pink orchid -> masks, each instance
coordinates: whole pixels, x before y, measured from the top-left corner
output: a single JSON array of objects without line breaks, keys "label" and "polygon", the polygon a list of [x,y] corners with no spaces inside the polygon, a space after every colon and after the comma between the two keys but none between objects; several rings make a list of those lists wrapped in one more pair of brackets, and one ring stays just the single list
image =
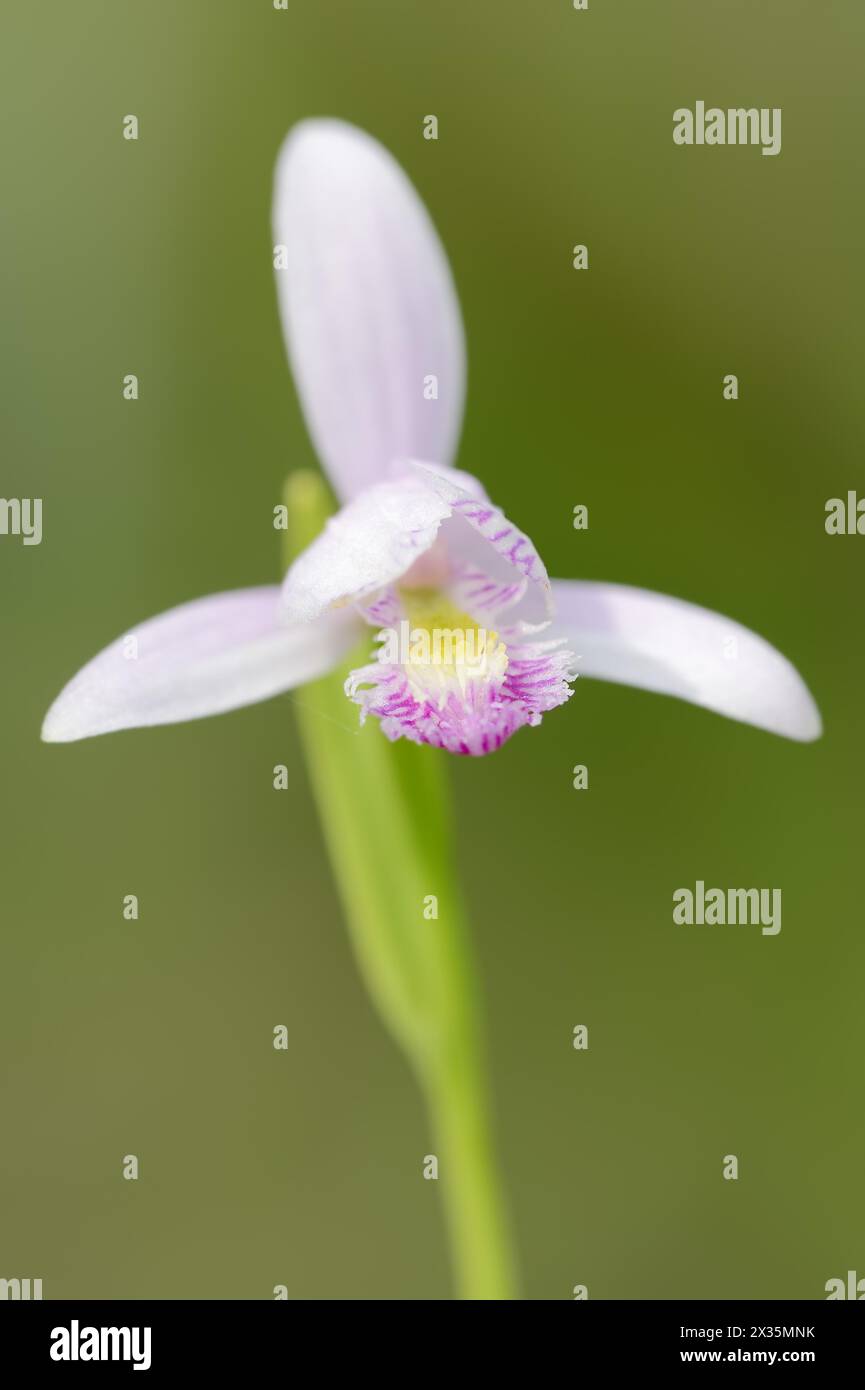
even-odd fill
[{"label": "pink orchid", "polygon": [[309,431],[343,507],[291,566],[282,585],[219,594],[182,605],[135,628],[90,661],[64,689],[44,719],[43,739],[64,742],[126,728],[191,720],[263,700],[323,675],[341,663],[368,626],[382,633],[408,621],[414,634],[440,628],[485,636],[480,662],[457,655],[433,666],[382,641],[367,665],[351,674],[345,691],[365,716],[375,715],[386,735],[476,756],[494,750],[520,728],[567,701],[576,674],[669,694],[793,739],[812,740],[822,731],[817,706],[792,664],[766,641],[736,623],[678,599],[615,584],[550,580],[534,544],[490,502],[475,478],[453,469],[465,395],[465,355],[460,311],[448,263],[428,214],[402,169],[372,137],[338,120],[304,121],[287,138],[277,163],[274,208],[275,241],[285,249],[285,268],[277,271],[277,290],[288,350]]}]

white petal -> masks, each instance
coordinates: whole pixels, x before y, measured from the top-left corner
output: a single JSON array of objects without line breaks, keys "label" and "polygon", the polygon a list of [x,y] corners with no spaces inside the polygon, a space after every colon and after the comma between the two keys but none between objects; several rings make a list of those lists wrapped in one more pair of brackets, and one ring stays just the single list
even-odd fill
[{"label": "white petal", "polygon": [[530,538],[506,518],[503,512],[489,500],[480,483],[468,474],[414,461],[409,465],[413,474],[424,481],[449,506],[451,518],[442,529],[442,536],[456,565],[485,575],[501,587],[519,585],[523,595],[510,605],[509,621],[533,625],[546,622],[552,611],[551,586],[544,563]]},{"label": "white petal", "polygon": [[[283,145],[276,167],[273,216],[275,244],[286,247],[287,267],[276,272],[278,298],[288,350],[310,434],[337,491],[343,499],[386,477],[393,461],[414,456],[450,465],[457,446],[465,389],[465,352],[459,308],[447,258],[427,212],[402,168],[380,144],[358,128],[336,120],[308,120],[293,129]],[[438,399],[424,399],[425,378],[436,377]]]},{"label": "white petal", "polygon": [[566,637],[576,655],[578,674],[626,684],[678,697],[730,717],[799,741],[811,741],[822,732],[821,717],[811,694],[792,664],[765,640],[732,620],[678,599],[621,585],[553,580],[556,613],[550,634]]},{"label": "white petal", "polygon": [[351,649],[359,634],[358,621],[349,613],[333,614],[315,625],[291,626],[279,625],[279,587],[269,586],[213,595],[175,608],[132,629],[99,654],[72,679],[48,711],[41,735],[47,742],[68,742],[121,729],[192,720],[260,701],[325,674]]},{"label": "white petal", "polygon": [[310,621],[334,604],[361,600],[402,576],[433,544],[441,522],[450,515],[450,506],[420,479],[409,475],[394,482],[378,484],[363,492],[327,522],[324,532],[293,562],[283,584],[283,601],[286,618],[291,621]]}]

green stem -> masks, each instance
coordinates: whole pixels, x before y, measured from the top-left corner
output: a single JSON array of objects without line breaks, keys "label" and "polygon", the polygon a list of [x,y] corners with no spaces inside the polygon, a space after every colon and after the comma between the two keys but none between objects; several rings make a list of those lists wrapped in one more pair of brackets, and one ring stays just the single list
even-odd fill
[{"label": "green stem", "polygon": [[480,1050],[477,1040],[468,1036],[456,1039],[448,1054],[426,1073],[424,1089],[437,1136],[444,1184],[443,1190],[459,1295],[463,1299],[499,1300],[515,1298],[515,1270],[503,1205],[492,1138],[486,1080],[480,1062]]},{"label": "green stem", "polygon": [[[515,1298],[514,1270],[491,1131],[490,1107],[479,1020],[478,994],[464,916],[453,866],[449,794],[441,752],[401,742],[390,744],[373,721],[360,730],[342,687],[348,671],[369,661],[367,640],[341,670],[304,688],[295,701],[309,774],[356,956],[372,999],[410,1061],[427,1100],[436,1136],[439,1181],[444,1199],[460,1297],[472,1299]],[[318,535],[333,507],[320,477],[306,472],[293,475],[285,488],[289,520],[288,561]]]}]

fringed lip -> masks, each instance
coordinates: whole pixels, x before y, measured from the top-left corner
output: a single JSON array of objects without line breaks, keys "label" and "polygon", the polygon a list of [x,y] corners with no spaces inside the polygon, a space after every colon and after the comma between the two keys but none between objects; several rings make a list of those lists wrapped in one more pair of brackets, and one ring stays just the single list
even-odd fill
[{"label": "fringed lip", "polygon": [[411,665],[390,663],[377,659],[352,672],[345,684],[346,695],[360,707],[362,723],[369,715],[378,718],[383,733],[391,740],[403,738],[465,756],[482,756],[497,750],[520,728],[539,724],[544,713],[567,702],[572,693],[571,684],[576,677],[574,654],[560,641],[510,641],[498,638],[507,655],[505,669],[461,679],[443,680],[436,696],[412,677]]}]

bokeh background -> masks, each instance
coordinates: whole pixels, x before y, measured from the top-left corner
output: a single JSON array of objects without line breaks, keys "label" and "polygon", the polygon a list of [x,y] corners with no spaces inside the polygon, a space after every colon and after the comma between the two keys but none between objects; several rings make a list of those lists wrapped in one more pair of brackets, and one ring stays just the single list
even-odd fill
[{"label": "bokeh background", "polygon": [[[0,1276],[42,1277],[46,1297],[269,1298],[278,1282],[295,1298],[449,1298],[451,1289],[438,1189],[420,1174],[434,1143],[415,1085],[359,985],[304,776],[290,696],[219,719],[56,748],[39,745],[39,721],[63,682],[106,642],[154,612],[211,591],[274,580],[280,560],[270,517],[287,470],[313,462],[284,357],[273,292],[269,200],[274,153],[291,123],[310,114],[336,114],[368,128],[396,153],[429,205],[452,259],[469,335],[470,385],[461,460],[536,540],[553,575],[620,580],[684,596],[744,621],[790,654],[819,698],[827,731],[821,743],[802,747],[659,697],[581,680],[570,705],[487,760],[452,762],[460,851],[484,987],[497,1123],[527,1298],[560,1299],[585,1282],[591,1298],[823,1298],[826,1279],[865,1268],[863,1074],[862,644],[860,602],[865,539],[824,534],[825,499],[865,485],[862,449],[863,178],[861,85],[865,16],[860,0],[618,0],[575,13],[569,0],[317,0],[276,13],[268,0],[86,0],[5,8],[0,87],[4,139],[2,495],[44,497],[42,547],[2,537],[0,1059]],[[783,108],[783,150],[675,148],[671,112],[696,102]],[[674,927],[671,894],[695,882],[783,888],[783,929]],[[274,763],[289,765],[292,791],[272,790]],[[589,244],[589,273],[571,269],[574,243]],[[140,375],[140,401],[122,401],[125,373]],[[139,142],[120,138],[124,114],[140,116]],[[121,1179],[124,1154],[140,1156],[140,1181]],[[121,901],[138,893],[141,920],[123,922]],[[721,1180],[726,1153],[739,1155],[740,1181]],[[721,399],[727,372],[740,376],[739,402]],[[570,1046],[575,1023],[591,1030],[587,1054]],[[576,762],[589,765],[589,791],[571,788]],[[289,1051],[272,1050],[274,1024],[289,1027]],[[441,122],[437,144],[420,136],[427,113]],[[577,502],[589,506],[589,531],[571,527]]]}]

